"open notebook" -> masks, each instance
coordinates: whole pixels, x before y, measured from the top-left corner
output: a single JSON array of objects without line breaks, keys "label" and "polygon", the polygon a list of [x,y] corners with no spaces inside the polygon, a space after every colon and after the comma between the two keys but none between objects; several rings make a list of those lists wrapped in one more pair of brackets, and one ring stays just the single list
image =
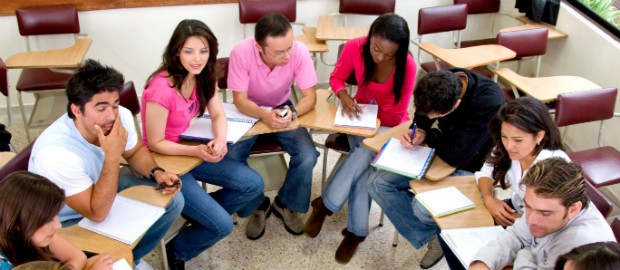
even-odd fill
[{"label": "open notebook", "polygon": [[434,190],[423,192],[416,194],[415,198],[421,203],[436,217],[440,217],[452,214],[474,208],[475,204],[453,185],[449,187],[439,188]]},{"label": "open notebook", "polygon": [[418,146],[413,150],[407,149],[401,145],[399,140],[394,138],[390,138],[375,157],[371,164],[373,166],[380,169],[385,170],[416,179],[422,178],[428,169],[435,153],[434,149],[422,146]]},{"label": "open notebook", "polygon": [[486,227],[477,227],[453,229],[443,229],[440,234],[442,238],[458,258],[466,269],[472,261],[476,253],[483,247],[491,241],[497,238],[504,230],[501,226],[490,226]]},{"label": "open notebook", "polygon": [[165,212],[164,208],[139,201],[117,194],[109,213],[105,220],[101,222],[94,222],[84,217],[78,224],[79,226],[92,231],[125,243],[131,245],[139,239]]},{"label": "open notebook", "polygon": [[[227,137],[227,143],[235,143],[249,130],[250,130],[259,119],[248,116],[238,111],[234,104],[228,103],[222,103],[227,119],[228,126]],[[179,137],[181,140],[186,140],[206,142],[211,140],[214,138],[210,116],[206,112],[202,117],[193,119],[186,131],[183,132]]]},{"label": "open notebook", "polygon": [[340,126],[371,129],[376,129],[376,124],[378,109],[378,105],[374,104],[357,104],[362,110],[363,113],[360,115],[360,119],[355,118],[351,119],[346,115],[342,116],[342,104],[340,104],[337,110],[334,121],[334,126]]}]

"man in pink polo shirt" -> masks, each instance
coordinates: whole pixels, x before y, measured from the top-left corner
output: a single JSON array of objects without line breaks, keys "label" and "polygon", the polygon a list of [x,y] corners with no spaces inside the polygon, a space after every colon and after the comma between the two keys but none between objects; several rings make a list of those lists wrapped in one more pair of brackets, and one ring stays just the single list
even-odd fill
[{"label": "man in pink polo shirt", "polygon": [[[292,27],[288,20],[282,14],[267,14],[258,21],[255,28],[255,37],[244,40],[237,44],[231,51],[228,74],[228,88],[233,91],[234,103],[239,111],[251,116],[259,118],[273,129],[287,128],[296,117],[312,110],[316,101],[315,85],[317,78],[309,51],[303,43],[294,41]],[[293,130],[274,133],[276,140],[291,157],[285,181],[271,205],[269,198],[262,194],[255,199],[254,204],[248,203],[245,208],[238,211],[240,216],[249,216],[253,212],[246,229],[247,237],[254,240],[258,239],[264,234],[266,218],[272,213],[283,220],[286,230],[290,233],[296,235],[302,234],[304,225],[301,213],[307,212],[311,195],[312,171],[319,154],[307,130],[302,127]],[[228,154],[231,158],[246,162],[252,147],[256,140],[255,136],[230,146]],[[301,92],[302,97],[294,107],[289,99],[294,79]],[[260,106],[274,108],[265,109]]]}]

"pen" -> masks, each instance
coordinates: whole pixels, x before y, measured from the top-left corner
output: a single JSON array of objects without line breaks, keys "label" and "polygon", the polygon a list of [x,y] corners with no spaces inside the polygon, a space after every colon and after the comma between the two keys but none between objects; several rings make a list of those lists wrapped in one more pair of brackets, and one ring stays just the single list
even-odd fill
[{"label": "pen", "polygon": [[413,143],[413,140],[416,132],[417,126],[418,125],[414,123],[413,127],[412,128],[411,139],[410,143],[414,144]]},{"label": "pen", "polygon": [[281,109],[280,116],[282,118],[283,118],[287,116],[288,112],[288,111],[287,109],[283,109],[282,111]]}]

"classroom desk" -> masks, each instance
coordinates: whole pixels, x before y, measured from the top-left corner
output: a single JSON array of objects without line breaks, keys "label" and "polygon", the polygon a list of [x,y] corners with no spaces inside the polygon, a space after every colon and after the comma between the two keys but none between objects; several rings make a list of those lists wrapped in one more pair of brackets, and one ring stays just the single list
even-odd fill
[{"label": "classroom desk", "polygon": [[0,152],[0,168],[1,168],[9,161],[14,157],[17,155],[13,152]]},{"label": "classroom desk", "polygon": [[500,30],[500,32],[522,30],[534,28],[548,28],[548,39],[558,39],[567,38],[568,36],[567,34],[558,30],[554,26],[544,23],[538,23],[531,20],[525,16],[517,16],[515,19],[525,24],[524,25],[506,28]]},{"label": "classroom desk", "polygon": [[317,95],[315,107],[313,110],[299,117],[299,124],[300,126],[314,130],[325,131],[333,133],[342,133],[366,137],[371,137],[375,135],[380,125],[380,120],[376,119],[376,125],[375,129],[369,129],[334,126],[334,122],[335,116],[338,106],[335,101],[336,97],[334,96],[334,100],[329,101],[332,91],[322,89],[316,91]]},{"label": "classroom desk", "polygon": [[434,217],[433,218],[441,229],[446,229],[470,227],[490,226],[494,226],[494,221],[491,215],[488,211],[485,206],[475,181],[474,175],[468,176],[449,177],[437,182],[422,180],[410,180],[410,186],[414,193],[419,193],[445,187],[454,186],[466,196],[475,203],[476,207],[472,209],[460,212],[450,215],[438,218]]},{"label": "classroom desk", "polygon": [[316,39],[326,41],[330,40],[347,41],[359,37],[368,35],[369,27],[347,27],[335,26],[333,20],[333,16],[325,15],[323,16],[319,16],[317,28],[316,33]]},{"label": "classroom desk", "polygon": [[[419,43],[420,49],[432,55],[435,60],[439,59],[452,66],[469,69],[496,63],[514,58],[517,54],[515,52],[503,46],[494,44],[469,47],[464,48],[450,49],[442,48],[430,42]],[[434,62],[438,65],[437,61]]]},{"label": "classroom desk", "polygon": [[[99,254],[114,254],[129,250],[129,255],[139,241],[137,241],[132,246],[102,235],[80,227],[76,224],[68,227],[64,227],[56,232],[58,233],[84,251]],[[172,197],[169,195],[164,195],[150,186],[135,186],[122,191],[119,193],[128,197],[163,207],[167,206]],[[133,257],[126,258],[131,263],[133,263]]]},{"label": "classroom desk", "polygon": [[[121,259],[125,258],[125,259],[130,266],[133,266],[133,255],[131,250],[116,250],[108,254],[112,257],[112,261],[115,262]],[[87,263],[85,269],[86,270],[87,270],[91,269],[94,263],[101,255],[97,255],[87,259]]]},{"label": "classroom desk", "polygon": [[305,44],[308,48],[309,52],[313,54],[320,53],[324,53],[329,51],[329,48],[324,40],[317,40],[316,35],[317,29],[314,27],[303,27],[302,30],[305,35],[297,36],[296,35],[295,40],[299,41]]},{"label": "classroom desk", "polygon": [[518,89],[522,91],[526,94],[535,98],[543,102],[548,102],[556,100],[558,95],[564,93],[596,89],[602,88],[599,85],[584,78],[576,76],[562,76],[540,77],[531,78],[522,76],[507,68],[499,68],[494,71],[499,77],[510,84],[516,97],[519,97]]},{"label": "classroom desk", "polygon": [[[403,123],[388,130],[378,134],[371,138],[367,138],[363,140],[363,144],[368,148],[376,152],[380,151],[382,147],[387,141],[389,138],[393,137],[399,139],[401,135],[408,130],[411,123],[407,122],[408,123]],[[442,159],[437,156],[435,156],[429,168],[424,177],[426,179],[433,181],[438,181],[442,180],[455,171],[455,168],[446,163]]]},{"label": "classroom desk", "polygon": [[93,40],[89,38],[84,38],[82,39],[77,39],[73,45],[67,48],[54,50],[35,51],[18,53],[11,56],[4,62],[9,69],[26,68],[74,68],[79,67],[85,56]]}]

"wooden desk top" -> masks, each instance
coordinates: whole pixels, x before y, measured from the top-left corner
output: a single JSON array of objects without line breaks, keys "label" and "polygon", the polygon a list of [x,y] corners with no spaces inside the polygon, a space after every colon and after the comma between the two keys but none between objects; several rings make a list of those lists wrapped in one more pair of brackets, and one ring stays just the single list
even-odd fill
[{"label": "wooden desk top", "polygon": [[548,29],[548,39],[556,39],[567,38],[568,36],[567,34],[558,30],[553,26],[548,24],[542,23],[538,23],[531,20],[525,16],[517,16],[516,19],[525,25],[520,26],[505,28],[500,30],[500,32],[520,30],[530,29],[535,28],[539,28],[543,27]]},{"label": "wooden desk top", "polygon": [[13,152],[0,152],[0,168],[1,168],[14,157],[17,155]]},{"label": "wooden desk top", "polygon": [[346,41],[355,38],[368,35],[369,28],[365,27],[340,27],[334,25],[332,16],[327,15],[323,16],[319,16],[318,24],[316,34],[316,39],[325,41],[330,40],[337,40]]},{"label": "wooden desk top", "polygon": [[317,53],[328,52],[329,49],[325,41],[320,41],[316,39],[316,31],[317,31],[315,27],[303,27],[302,30],[305,35],[297,36],[296,35],[295,40],[299,41],[305,44],[308,48],[310,53]]},{"label": "wooden desk top", "polygon": [[[400,139],[400,135],[407,131],[411,123],[407,122],[399,125],[388,130],[378,134],[371,138],[367,138],[363,140],[363,144],[368,148],[378,153],[387,140],[392,137]],[[455,168],[446,163],[442,159],[437,156],[435,156],[429,168],[424,177],[426,179],[433,181],[437,181],[442,180],[455,171]]]},{"label": "wooden desk top", "polygon": [[436,57],[452,66],[470,69],[514,58],[517,54],[515,52],[503,46],[494,44],[469,47],[464,48],[450,49],[442,48],[430,42],[419,43],[420,49]]},{"label": "wooden desk top", "polygon": [[93,40],[89,38],[85,38],[83,39],[77,39],[73,46],[64,49],[40,51],[25,52],[12,55],[5,61],[7,68],[72,68],[79,67],[85,56]]},{"label": "wooden desk top", "polygon": [[[116,250],[109,254],[112,258],[112,261],[115,262],[121,259],[125,258],[128,264],[133,267],[133,256],[132,251],[127,249],[128,250]],[[101,255],[96,255],[98,256],[94,256],[87,259],[87,264],[85,268],[85,270],[90,270],[94,263]]]},{"label": "wooden desk top", "polygon": [[448,177],[441,181],[435,182],[424,180],[410,180],[410,187],[416,194],[422,192],[450,186],[454,186],[462,192],[466,196],[475,203],[476,207],[472,209],[439,218],[433,217],[441,229],[488,226],[493,226],[494,222],[492,217],[484,205],[483,201],[475,181],[475,176],[470,176]]},{"label": "wooden desk top", "polygon": [[380,125],[380,120],[376,119],[376,125],[375,129],[369,129],[334,126],[334,122],[335,116],[338,106],[335,102],[336,97],[332,96],[333,100],[328,100],[333,92],[332,91],[321,89],[323,90],[317,90],[317,99],[315,109],[299,117],[299,124],[304,127],[316,130],[321,130],[325,131],[342,133],[366,137],[371,137],[375,135]]},{"label": "wooden desk top", "polygon": [[540,77],[533,77],[535,78],[521,76],[508,68],[500,68],[495,70],[495,73],[501,78],[527,94],[543,102],[548,102],[556,100],[558,95],[564,93],[596,89],[602,88],[599,85],[584,78],[576,76],[562,76]]},{"label": "wooden desk top", "polygon": [[[88,230],[80,227],[76,224],[68,227],[64,227],[56,232],[70,241],[83,251],[101,254],[118,252],[118,250],[132,250],[137,245],[138,241],[132,245],[127,244]],[[122,191],[119,193],[125,196],[145,202],[163,207],[167,206],[173,196],[167,195],[163,195],[150,186],[135,186]]]}]

